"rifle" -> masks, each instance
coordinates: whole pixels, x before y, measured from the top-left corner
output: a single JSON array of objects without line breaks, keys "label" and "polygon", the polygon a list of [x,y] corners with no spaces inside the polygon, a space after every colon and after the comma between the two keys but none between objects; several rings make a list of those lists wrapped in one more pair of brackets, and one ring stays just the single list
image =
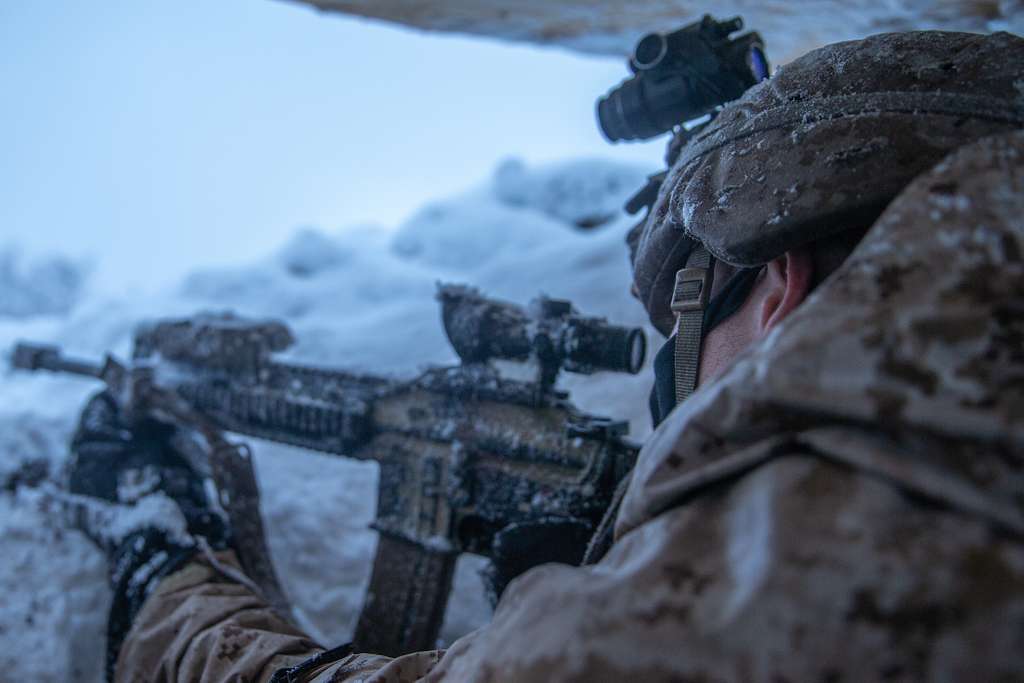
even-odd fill
[{"label": "rifle", "polygon": [[[446,335],[461,361],[458,366],[433,368],[407,381],[278,362],[272,356],[293,344],[292,334],[282,322],[248,320],[229,314],[207,314],[143,325],[136,330],[131,363],[126,365],[109,356],[102,366],[63,357],[55,347],[19,343],[13,354],[14,368],[71,373],[101,379],[128,414],[148,414],[199,437],[205,448],[189,460],[213,479],[234,530],[242,566],[275,606],[288,609],[263,540],[252,461],[245,447],[227,442],[221,432],[229,431],[322,452],[379,462],[380,474],[375,529],[380,532],[371,581],[354,639],[357,650],[393,655],[436,647],[458,555],[466,551],[496,559],[502,554],[503,540],[553,522],[571,526],[584,538],[596,529],[618,486],[635,463],[638,447],[624,439],[629,424],[581,413],[555,385],[560,370],[586,374],[602,370],[638,373],[646,351],[642,329],[612,326],[603,319],[582,316],[566,301],[540,297],[528,308],[483,297],[476,289],[448,284],[438,289]],[[534,363],[537,375],[531,382],[503,377],[493,364],[499,359]]]}]

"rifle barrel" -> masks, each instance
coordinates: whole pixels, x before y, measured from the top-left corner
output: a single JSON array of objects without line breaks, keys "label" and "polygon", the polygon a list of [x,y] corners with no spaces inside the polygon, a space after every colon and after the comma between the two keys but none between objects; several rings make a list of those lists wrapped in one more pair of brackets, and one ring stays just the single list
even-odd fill
[{"label": "rifle barrel", "polygon": [[60,372],[96,378],[101,378],[103,371],[102,366],[82,360],[63,357],[59,348],[54,346],[25,343],[20,343],[15,346],[11,359],[11,364],[13,368],[31,371],[45,370],[53,372]]}]

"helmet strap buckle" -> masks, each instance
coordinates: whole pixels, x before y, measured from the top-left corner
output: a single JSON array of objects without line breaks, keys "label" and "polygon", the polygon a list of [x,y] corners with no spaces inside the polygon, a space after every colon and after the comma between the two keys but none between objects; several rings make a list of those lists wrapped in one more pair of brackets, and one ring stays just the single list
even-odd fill
[{"label": "helmet strap buckle", "polygon": [[707,306],[713,281],[713,258],[703,245],[699,245],[689,254],[684,268],[677,270],[671,309],[676,315],[676,332],[674,378],[676,403],[681,403],[694,392],[697,384],[703,334],[704,312]]}]

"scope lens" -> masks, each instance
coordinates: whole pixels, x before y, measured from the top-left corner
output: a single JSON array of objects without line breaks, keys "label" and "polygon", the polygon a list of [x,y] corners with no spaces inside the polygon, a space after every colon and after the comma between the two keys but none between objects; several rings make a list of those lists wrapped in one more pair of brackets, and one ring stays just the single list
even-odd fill
[{"label": "scope lens", "polygon": [[668,48],[668,44],[664,35],[659,33],[651,33],[643,37],[637,45],[632,60],[633,66],[639,70],[651,69],[658,65],[666,56]]},{"label": "scope lens", "polygon": [[588,374],[597,371],[626,372],[636,375],[641,369],[645,360],[646,342],[642,329],[610,325],[603,319],[578,319],[572,324],[566,370]]},{"label": "scope lens", "polygon": [[770,77],[768,62],[766,56],[760,47],[755,46],[750,49],[748,56],[748,64],[754,77],[756,82],[760,82]]},{"label": "scope lens", "polygon": [[638,328],[633,330],[629,337],[629,361],[627,369],[629,373],[634,374],[639,373],[644,363],[646,355],[646,339],[642,330]]}]

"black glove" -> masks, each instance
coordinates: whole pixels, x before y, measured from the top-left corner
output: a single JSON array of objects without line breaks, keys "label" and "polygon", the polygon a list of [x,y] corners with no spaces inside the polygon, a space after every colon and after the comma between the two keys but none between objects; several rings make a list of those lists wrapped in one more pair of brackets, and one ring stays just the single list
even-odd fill
[{"label": "black glove", "polygon": [[212,548],[221,549],[228,546],[229,528],[222,515],[210,507],[201,478],[170,443],[176,431],[172,426],[152,420],[143,420],[132,423],[121,413],[110,395],[101,392],[89,401],[83,411],[71,445],[71,455],[65,469],[66,488],[70,493],[120,505],[134,505],[141,497],[159,492],[173,500],[184,517],[190,538],[171,534],[155,520],[153,526],[143,526],[122,537],[116,536],[103,515],[79,517],[79,527],[108,557],[113,598],[108,625],[107,674],[110,679],[120,646],[145,599],[160,580],[185,564],[196,552],[194,537],[203,536]]},{"label": "black glove", "polygon": [[[173,500],[182,511],[189,534],[206,537],[213,547],[226,546],[227,530],[223,517],[211,509],[202,480],[185,458],[172,447],[175,427],[148,418],[131,424],[120,412],[113,399],[105,392],[93,397],[84,408],[71,445],[71,456],[66,466],[66,485],[69,492],[119,504],[132,504],[145,495],[159,491]],[[94,539],[101,546],[107,545],[100,529],[85,532],[99,532]]]},{"label": "black glove", "polygon": [[574,565],[580,565],[593,531],[592,525],[581,519],[554,517],[542,517],[526,522],[511,524],[495,534],[489,563],[483,572],[482,577],[492,606],[496,605],[501,595],[510,582],[521,574],[536,566],[550,562]]}]

